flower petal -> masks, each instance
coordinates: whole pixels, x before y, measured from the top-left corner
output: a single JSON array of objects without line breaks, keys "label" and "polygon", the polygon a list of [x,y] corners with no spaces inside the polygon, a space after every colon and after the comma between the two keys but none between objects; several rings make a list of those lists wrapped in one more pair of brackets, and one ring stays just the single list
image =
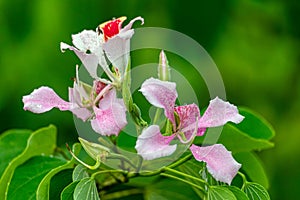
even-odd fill
[{"label": "flower petal", "polygon": [[200,118],[199,123],[199,128],[214,127],[221,126],[225,124],[230,121],[236,123],[240,123],[244,118],[244,116],[240,115],[236,106],[235,106],[216,97],[215,99],[211,100],[209,105],[203,116]]},{"label": "flower petal", "polygon": [[28,110],[34,113],[41,113],[46,112],[50,110],[55,107],[61,110],[61,111],[70,110],[72,106],[72,104],[61,99],[51,88],[44,86],[34,90],[30,95],[25,96],[24,95],[22,100],[24,104],[24,110]]},{"label": "flower petal", "polygon": [[158,78],[161,80],[165,81],[169,81],[171,79],[170,68],[166,55],[162,49],[159,56],[158,74]]},{"label": "flower petal", "polygon": [[123,16],[116,19],[113,19],[103,23],[98,26],[98,32],[102,32],[103,34],[104,41],[106,41],[119,33],[121,29],[122,25],[122,24],[127,18]]},{"label": "flower petal", "polygon": [[[138,20],[142,21],[142,25],[144,21],[142,17],[137,17],[132,20],[122,29],[120,31],[118,34],[111,36],[113,37],[108,37],[107,41],[103,43],[103,50],[105,51],[106,55],[109,60],[113,65],[117,69],[121,79],[123,79],[124,73],[129,61],[130,44],[130,40],[134,34],[134,30],[132,29],[131,28],[134,22]],[[127,18],[123,17],[110,21],[109,22],[109,23],[113,23],[118,21],[119,20],[120,25]]]},{"label": "flower petal", "polygon": [[[198,119],[200,118],[200,114],[198,106],[195,104],[189,104],[191,105],[187,105],[175,107],[175,111],[178,115],[180,120],[180,126],[179,128],[182,133],[183,131],[185,135],[187,140],[188,140],[192,137],[194,132],[195,132],[195,127],[197,128]],[[201,133],[203,132],[198,132]]]},{"label": "flower petal", "polygon": [[142,21],[141,22],[141,25],[145,24],[144,23],[144,19],[143,18],[139,16],[140,17],[137,17],[131,20],[121,31],[122,32],[126,31],[131,29],[134,22],[138,20]]},{"label": "flower petal", "polygon": [[83,31],[77,34],[72,35],[72,41],[75,47],[79,50],[85,53],[88,51],[86,50],[88,50],[93,53],[99,49],[101,41],[101,37],[98,37],[98,35],[95,31],[89,30],[83,30]]},{"label": "flower petal", "polygon": [[142,85],[140,90],[149,102],[153,105],[160,108],[164,108],[164,112],[167,118],[171,121],[173,125],[176,125],[174,115],[174,108],[176,99],[178,95],[176,89],[176,83],[166,81],[162,81],[158,79],[150,78],[149,77]]},{"label": "flower petal", "polygon": [[196,160],[206,162],[207,166],[207,168],[210,173],[216,180],[224,182],[230,185],[232,181],[232,180],[236,175],[241,166],[242,165],[237,162],[236,162],[232,156],[231,152],[226,149],[222,144],[216,144],[211,146],[201,147],[197,146],[193,144],[190,148],[191,151]]},{"label": "flower petal", "polygon": [[142,156],[144,160],[151,160],[162,157],[171,155],[171,154],[175,152],[177,145],[169,145],[175,136],[176,135],[166,136],[161,135],[160,131],[159,126],[155,125],[151,125],[143,130],[141,135],[138,137],[135,148],[136,148],[138,154]]},{"label": "flower petal", "polygon": [[120,33],[117,35],[113,37],[108,40],[103,45],[103,49],[106,54],[107,57],[112,64],[118,71],[117,71],[122,79],[124,75],[125,69],[127,67],[129,60],[130,42],[130,38],[131,38],[133,34],[133,30],[130,30],[124,33]]},{"label": "flower petal", "polygon": [[117,99],[116,95],[116,91],[113,89],[106,94],[102,100],[100,100],[99,108],[95,107],[94,106],[95,117],[91,122],[92,127],[96,132],[101,134],[102,135],[110,136],[111,135],[118,135],[121,130],[122,129],[126,126],[127,122],[126,117],[126,109],[124,104],[122,100],[121,99]]},{"label": "flower petal", "polygon": [[92,116],[92,114],[90,110],[86,108],[83,107],[79,107],[82,105],[81,100],[81,96],[78,91],[78,90],[75,89],[75,87],[73,88],[69,88],[69,100],[73,105],[73,107],[69,110],[80,119],[83,119],[81,120],[85,121]]},{"label": "flower petal", "polygon": [[83,51],[79,50],[76,48],[65,43],[61,42],[60,45],[61,51],[63,52],[67,49],[74,51],[74,52],[78,57],[81,61],[85,67],[87,71],[88,71],[92,78],[98,79],[97,71],[98,63],[100,59],[96,54],[88,54]]},{"label": "flower petal", "polygon": [[130,40],[134,33],[134,30],[131,29],[125,32],[121,32],[108,40],[103,45],[103,49],[108,59],[117,70],[118,73],[121,79],[123,78],[125,72],[125,68],[127,67],[129,60],[130,44]]}]

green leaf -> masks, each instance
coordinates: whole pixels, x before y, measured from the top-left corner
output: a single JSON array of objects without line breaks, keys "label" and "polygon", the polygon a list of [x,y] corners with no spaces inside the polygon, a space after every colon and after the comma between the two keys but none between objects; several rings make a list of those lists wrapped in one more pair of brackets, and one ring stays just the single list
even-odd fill
[{"label": "green leaf", "polygon": [[80,181],[76,181],[74,182],[73,182],[66,187],[64,189],[61,194],[60,199],[63,200],[72,200],[74,199],[73,196],[75,188],[79,182]]},{"label": "green leaf", "polygon": [[[233,152],[233,153],[238,152],[248,152],[254,150],[260,150],[270,148],[274,146],[274,144],[266,140],[251,137],[243,132],[239,130],[232,125],[228,124],[224,128],[221,136],[218,142],[223,144]],[[252,127],[255,128],[255,126]]]},{"label": "green leaf", "polygon": [[91,178],[84,178],[78,183],[74,191],[74,200],[80,200],[84,199],[95,200],[100,200],[96,185],[95,180]]},{"label": "green leaf", "polygon": [[237,199],[233,193],[227,188],[222,186],[211,186],[210,188],[209,186],[207,197],[208,200],[225,200],[223,199],[230,200],[237,200]]},{"label": "green leaf", "polygon": [[22,151],[23,152],[9,162],[9,164],[6,168],[0,180],[0,199],[6,199],[7,191],[12,177],[15,169],[16,169],[16,167],[22,164],[29,159],[35,156],[40,155],[50,155],[54,150],[56,146],[56,130],[55,126],[51,125],[50,126],[43,128],[40,129],[32,133],[28,139],[27,138],[27,143],[26,148]]},{"label": "green leaf", "polygon": [[36,191],[38,186],[40,182],[47,173],[52,169],[63,164],[65,162],[60,159],[54,157],[42,156],[37,156],[30,159],[23,164],[16,168],[8,188],[7,199],[10,200],[18,200],[18,199],[22,200],[26,199],[27,200],[36,199]]},{"label": "green leaf", "polygon": [[0,159],[0,178],[5,169],[11,161],[21,153],[23,152],[26,147],[27,143],[27,139],[29,138],[32,131],[28,130],[10,130],[5,132],[0,135],[0,150],[1,154]]},{"label": "green leaf", "polygon": [[66,187],[72,182],[72,174],[73,170],[71,169],[67,169],[62,171],[61,171],[53,176],[50,183],[49,198],[47,198],[51,200],[54,199],[60,199],[60,195],[61,193],[64,189]]},{"label": "green leaf", "polygon": [[245,193],[239,188],[234,186],[226,186],[226,188],[227,188],[233,193],[237,200],[249,200],[249,199]]},{"label": "green leaf", "polygon": [[83,139],[84,138],[79,138],[79,140],[82,146],[89,156],[95,160],[102,156],[106,156],[110,151],[107,147],[104,146],[96,143],[93,143]]},{"label": "green leaf", "polygon": [[252,182],[256,182],[263,186],[263,187],[268,188],[269,186],[269,182],[267,176],[260,160],[254,153],[248,152],[243,152],[235,154],[234,155],[235,159],[240,163],[242,163],[242,170],[245,172]]},{"label": "green leaf", "polygon": [[[40,183],[39,186],[37,190],[37,200],[48,200],[49,198],[50,181],[52,177],[56,175],[58,173],[64,170],[73,168],[74,166],[75,159],[73,157],[70,161],[66,162],[62,165],[57,167],[57,168],[52,169],[43,179]],[[80,151],[81,147],[79,143],[77,143],[73,145],[73,152],[77,154]]]},{"label": "green leaf", "polygon": [[266,189],[262,186],[257,183],[247,182],[244,188],[243,189],[247,196],[248,196],[249,200],[270,200],[270,197]]},{"label": "green leaf", "polygon": [[275,134],[275,132],[273,128],[263,117],[247,108],[239,108],[239,113],[245,117],[245,118],[242,122],[238,124],[234,124],[235,128],[236,127],[243,132],[254,138],[258,138],[262,139],[269,140],[273,138]]},{"label": "green leaf", "polygon": [[37,192],[37,200],[48,200],[49,198],[49,196],[50,182],[53,176],[66,169],[70,169],[73,168],[73,160],[72,162],[68,161],[70,162],[64,163],[64,164],[53,169],[43,178],[38,187]]},{"label": "green leaf", "polygon": [[197,199],[199,199],[199,197],[190,186],[185,183],[177,181],[170,179],[162,178],[157,182],[151,183],[150,185],[145,188],[145,200],[152,200],[162,199],[170,200],[168,199],[176,200]]},{"label": "green leaf", "polygon": [[72,180],[75,181],[80,181],[82,179],[89,177],[89,174],[87,172],[87,168],[80,164],[76,166],[73,172],[72,176]]}]

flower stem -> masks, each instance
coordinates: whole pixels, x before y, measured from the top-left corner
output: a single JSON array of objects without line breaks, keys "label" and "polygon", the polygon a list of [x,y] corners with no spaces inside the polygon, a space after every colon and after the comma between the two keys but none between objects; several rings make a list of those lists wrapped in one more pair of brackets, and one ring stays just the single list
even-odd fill
[{"label": "flower stem", "polygon": [[205,193],[204,187],[203,189],[201,186],[200,186],[193,183],[189,181],[175,176],[165,173],[162,173],[159,175],[163,176],[177,180],[183,182],[192,186],[199,189],[203,192]]},{"label": "flower stem", "polygon": [[172,164],[167,167],[169,168],[174,168],[178,166],[191,159],[193,155],[192,154],[188,154],[188,155],[178,160]]},{"label": "flower stem", "polygon": [[204,180],[196,177],[195,177],[179,171],[166,167],[165,170],[166,171],[167,171],[183,176],[187,178],[192,179],[196,181],[198,181],[208,186],[210,185]]},{"label": "flower stem", "polygon": [[159,174],[167,170],[164,168],[174,168],[182,164],[192,158],[192,154],[190,154],[186,156],[172,164],[167,167],[163,167],[157,170],[148,172],[134,173],[130,173],[128,174],[128,178],[141,176],[145,177],[150,176],[154,176]]},{"label": "flower stem", "polygon": [[123,170],[106,170],[102,171],[99,171],[92,174],[91,178],[93,179],[97,176],[101,174],[108,173],[124,173],[122,174],[127,173]]},{"label": "flower stem", "polygon": [[242,177],[243,181],[243,186],[242,184],[241,190],[243,190],[247,182],[248,182],[245,175],[243,173],[239,172],[237,173]]},{"label": "flower stem", "polygon": [[161,108],[157,108],[155,114],[153,121],[153,124],[157,124],[157,122],[162,112],[162,109]]},{"label": "flower stem", "polygon": [[143,158],[141,157],[137,158],[139,159],[138,164],[136,171],[138,173],[139,173],[142,167],[143,162]]},{"label": "flower stem", "polygon": [[[115,153],[111,153],[107,158],[108,159],[119,159],[123,162],[126,162],[127,163],[134,168],[137,168],[129,159],[121,154],[116,153],[115,155]],[[125,166],[121,167],[124,168],[124,167]]]},{"label": "flower stem", "polygon": [[72,151],[67,143],[66,142],[66,146],[73,158],[81,164],[86,167],[92,170],[94,170],[98,168],[99,168],[99,167],[101,163],[101,161],[100,156],[97,156],[96,161],[96,163],[92,166],[89,165],[79,159]]}]

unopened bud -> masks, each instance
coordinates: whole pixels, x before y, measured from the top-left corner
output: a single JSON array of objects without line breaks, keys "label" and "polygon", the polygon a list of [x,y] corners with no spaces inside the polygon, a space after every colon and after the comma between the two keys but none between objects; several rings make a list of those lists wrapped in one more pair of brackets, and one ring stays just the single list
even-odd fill
[{"label": "unopened bud", "polygon": [[158,76],[160,80],[166,81],[170,81],[171,77],[170,72],[170,67],[169,67],[167,58],[163,50],[160,53],[159,59],[158,72]]}]

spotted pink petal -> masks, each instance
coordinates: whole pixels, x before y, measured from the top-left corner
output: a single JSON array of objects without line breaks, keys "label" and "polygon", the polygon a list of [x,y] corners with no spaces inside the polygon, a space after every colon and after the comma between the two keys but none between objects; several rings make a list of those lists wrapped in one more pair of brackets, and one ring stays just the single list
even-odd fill
[{"label": "spotted pink petal", "polygon": [[200,118],[199,123],[199,128],[214,127],[221,126],[225,124],[230,121],[236,123],[240,123],[244,118],[244,116],[240,115],[236,106],[235,106],[216,97],[215,99],[211,100],[209,105],[203,116]]},{"label": "spotted pink petal", "polygon": [[162,157],[168,156],[174,153],[176,149],[177,145],[170,145],[170,143],[176,135],[166,136],[161,135],[160,131],[159,126],[155,125],[151,125],[143,130],[141,135],[138,137],[135,148],[136,148],[138,154],[142,156],[144,160],[151,160]]},{"label": "spotted pink petal", "polygon": [[164,110],[165,115],[172,123],[175,127],[174,108],[176,99],[178,95],[176,89],[176,83],[166,81],[162,81],[158,79],[150,78],[149,77],[142,85],[140,90],[149,102],[153,105],[160,108],[163,108]]},{"label": "spotted pink petal", "polygon": [[118,135],[121,130],[125,127],[127,123],[126,116],[126,109],[124,104],[122,100],[121,99],[117,99],[115,89],[112,89],[104,96],[102,100],[100,100],[99,107],[100,108],[94,107],[95,117],[91,122],[92,128],[98,133],[102,135],[108,136],[113,135]]},{"label": "spotted pink petal", "polygon": [[187,105],[175,107],[175,111],[178,115],[180,120],[180,124],[179,128],[182,133],[183,131],[185,135],[187,140],[188,140],[192,137],[195,130],[196,128],[198,131],[197,124],[200,117],[200,114],[198,106],[195,104],[190,104],[188,105]]},{"label": "spotted pink petal", "polygon": [[190,148],[191,151],[196,160],[206,162],[207,166],[207,168],[210,173],[216,180],[224,182],[230,185],[233,179],[236,175],[241,166],[242,165],[237,162],[236,162],[232,156],[231,152],[226,149],[222,144],[216,144],[211,146],[201,147],[197,146],[193,144]]},{"label": "spotted pink petal", "polygon": [[24,104],[24,110],[28,110],[34,113],[41,113],[46,112],[50,110],[55,107],[61,110],[62,111],[69,110],[72,108],[72,104],[61,99],[52,89],[48,87],[43,86],[39,88],[34,90],[30,95],[25,96],[24,95],[22,100]]}]

